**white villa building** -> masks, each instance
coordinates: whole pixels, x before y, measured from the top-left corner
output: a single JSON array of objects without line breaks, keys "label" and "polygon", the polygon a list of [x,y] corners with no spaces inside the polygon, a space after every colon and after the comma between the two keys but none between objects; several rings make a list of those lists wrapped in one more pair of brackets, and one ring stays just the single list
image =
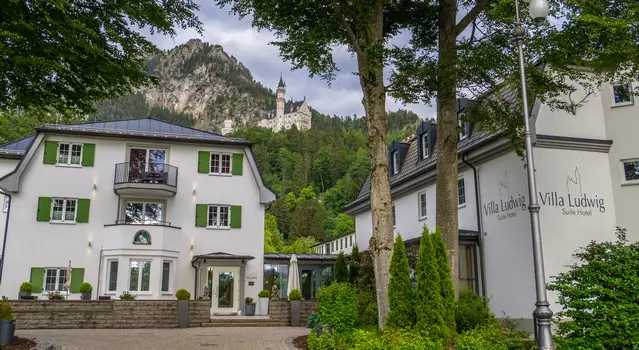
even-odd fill
[{"label": "white villa building", "polygon": [[311,247],[314,253],[319,254],[338,254],[342,252],[347,255],[350,255],[354,246],[356,245],[356,240],[355,233],[349,233],[333,239],[328,241],[321,242]]},{"label": "white villa building", "polygon": [[79,285],[88,281],[94,288],[93,295],[117,297],[127,290],[141,299],[174,299],[176,289],[185,288],[195,297],[212,298],[212,313],[235,314],[242,309],[245,296],[256,298],[263,285],[264,253],[263,243],[265,206],[275,199],[275,194],[265,186],[247,141],[176,125],[153,119],[130,120],[61,125],[47,125],[37,128],[34,135],[0,147],[0,188],[8,199],[4,201],[0,227],[3,236],[0,295],[16,298],[21,282],[32,281],[36,294],[46,290],[64,290],[68,264],[72,267],[69,299],[79,299]]},{"label": "white villa building", "polygon": [[[615,226],[626,227],[629,240],[639,240],[639,220],[635,209],[639,193],[639,139],[635,136],[639,127],[639,109],[632,95],[634,84],[605,85],[598,93],[589,96],[581,89],[572,94],[573,102],[585,98],[584,105],[573,115],[561,110],[553,110],[538,100],[530,107],[534,146],[546,279],[563,271],[572,260],[572,252],[594,240],[614,240]],[[498,316],[504,315],[519,320],[522,327],[532,329],[535,294],[531,231],[528,204],[527,178],[523,159],[515,154],[500,134],[480,130],[471,123],[460,124],[459,147],[458,211],[459,221],[459,269],[460,287],[474,290],[488,298],[491,310]],[[425,226],[435,230],[436,194],[436,125],[423,121],[413,138],[405,143],[396,141],[390,147],[391,190],[395,234],[400,233],[405,240],[415,242]],[[356,241],[361,251],[367,249],[371,235],[370,183],[367,179],[355,201],[348,205],[346,212],[356,219]],[[552,309],[558,312],[557,295],[549,291]],[[462,114],[468,106],[469,100],[460,100],[457,111]]]}]

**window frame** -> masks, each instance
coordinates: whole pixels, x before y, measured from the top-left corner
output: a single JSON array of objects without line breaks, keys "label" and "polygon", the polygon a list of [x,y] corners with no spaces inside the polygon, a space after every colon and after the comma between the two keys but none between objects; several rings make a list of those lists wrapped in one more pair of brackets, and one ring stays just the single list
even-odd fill
[{"label": "window frame", "polygon": [[429,136],[427,131],[420,136],[421,145],[422,149],[422,160],[428,159],[430,155],[429,153],[428,140]]},{"label": "window frame", "polygon": [[[231,217],[231,205],[221,204],[208,204],[207,209],[207,228],[212,229],[230,229]],[[220,220],[221,208],[227,208],[227,225],[224,226],[220,225]],[[217,225],[210,225],[211,219],[211,208],[216,206],[217,210]]]},{"label": "window frame", "polygon": [[[67,198],[55,197],[51,199],[50,214],[50,218],[51,218],[49,222],[54,223],[73,224],[77,223],[78,198]],[[56,200],[63,200],[62,209],[62,218],[59,220],[54,219],[53,214]],[[67,201],[75,201],[74,212],[73,220],[66,220],[67,205]]]},{"label": "window frame", "polygon": [[[172,278],[174,275],[174,265],[173,260],[167,259],[163,259],[162,262],[162,269],[160,273],[160,293],[163,294],[168,295],[172,295],[173,293],[173,285]],[[168,278],[167,285],[167,290],[163,290],[164,278],[165,278],[164,273],[164,268],[165,264],[168,264],[168,273],[167,280]]]},{"label": "window frame", "polygon": [[[130,199],[124,199],[124,204],[122,210],[122,216],[126,225],[161,225],[166,222],[166,202],[164,201],[142,200]],[[146,211],[145,210],[147,204],[160,204],[162,208],[161,211],[162,212],[161,219],[154,223],[146,223],[146,217],[143,218],[145,222],[139,223],[132,223],[134,222],[128,223],[126,221],[126,208],[129,203],[136,204],[142,204],[142,214],[145,216]]]},{"label": "window frame", "polygon": [[395,205],[393,202],[392,207],[392,221],[393,227],[395,230],[396,226],[396,212]]},{"label": "window frame", "polygon": [[466,124],[461,117],[458,120],[458,126],[460,127],[459,138],[460,141],[466,139],[468,135],[467,132]]},{"label": "window frame", "polygon": [[392,156],[393,166],[393,175],[399,173],[399,152],[397,151],[393,151],[391,155]]},{"label": "window frame", "polygon": [[620,159],[621,169],[622,185],[639,185],[639,179],[628,180],[626,177],[625,170],[625,164],[628,163],[639,163],[639,158],[630,158],[626,159]]},{"label": "window frame", "polygon": [[[84,148],[82,143],[64,142],[58,142],[56,152],[56,166],[75,167],[82,167],[82,161]],[[68,158],[66,163],[60,163],[60,155],[61,145],[69,145],[68,154]],[[79,163],[75,164],[76,163],[71,163],[73,150],[73,146],[79,146],[80,148]]]},{"label": "window frame", "polygon": [[[106,264],[107,268],[106,273],[106,294],[117,294],[118,281],[119,275],[119,260],[117,259],[108,259]],[[113,263],[116,263],[115,278],[115,287],[112,291],[110,288],[111,279],[112,275],[112,271],[111,267]]]},{"label": "window frame", "polygon": [[[466,206],[467,201],[466,200],[466,191],[465,180],[463,177],[458,179],[457,187],[458,197],[458,208],[462,208]],[[460,193],[463,188],[463,195]],[[461,202],[462,197],[463,198],[463,202]],[[462,185],[461,187],[460,185],[460,181]]]},{"label": "window frame", "polygon": [[[64,291],[64,285],[66,282],[66,272],[67,268],[46,267],[44,271],[44,274],[42,290],[45,291],[57,291],[59,292]],[[55,279],[56,287],[55,289],[48,289],[46,288],[47,284],[47,279],[48,271],[53,271],[55,270],[56,271],[56,275]],[[65,272],[65,279],[64,281],[60,281],[61,274],[61,270]]]},{"label": "window frame", "polygon": [[[425,189],[424,191],[417,192],[418,210],[418,221],[421,221],[427,219],[427,197]],[[423,209],[424,208],[426,209],[426,213],[424,216],[422,208]],[[422,203],[421,198],[422,200],[422,196],[424,196],[424,203]],[[423,208],[422,204],[424,204]]]},{"label": "window frame", "polygon": [[[128,145],[127,160],[130,164],[131,160],[130,158],[131,154],[131,150],[135,149],[140,150],[145,150],[145,167],[144,171],[149,171],[150,159],[150,151],[164,151],[164,161],[163,165],[169,165],[169,149],[167,148],[148,146],[144,146]],[[165,167],[164,169],[165,173],[167,171]]]},{"label": "window frame", "polygon": [[[128,266],[128,287],[130,292],[134,292],[137,294],[151,294],[151,289],[152,263],[152,259],[142,258],[130,258]],[[145,262],[149,262],[149,290],[144,291],[140,289],[142,288],[143,267],[142,267]],[[133,262],[138,262],[139,265],[138,270],[138,274],[137,289],[135,290],[131,289],[131,276],[132,278],[131,270],[132,266],[131,266]]]},{"label": "window frame", "polygon": [[[634,88],[632,83],[628,82],[629,83],[611,84],[611,107],[620,107],[625,106],[634,105]],[[630,100],[628,101],[620,102],[616,102],[615,99],[615,89],[616,87],[620,87],[623,86],[628,86],[630,89]]]},{"label": "window frame", "polygon": [[[232,153],[224,152],[209,152],[209,175],[222,176],[232,176],[233,160]],[[223,156],[229,156],[229,168],[228,173],[222,172],[222,161]],[[217,155],[219,158],[218,171],[213,171],[213,155]]]}]

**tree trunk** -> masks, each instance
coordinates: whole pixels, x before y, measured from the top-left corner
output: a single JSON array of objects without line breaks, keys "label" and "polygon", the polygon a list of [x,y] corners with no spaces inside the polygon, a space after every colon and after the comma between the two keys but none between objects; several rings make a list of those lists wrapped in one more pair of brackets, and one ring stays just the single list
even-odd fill
[{"label": "tree trunk", "polygon": [[458,248],[459,244],[458,229],[458,195],[457,191],[458,171],[457,143],[458,139],[458,122],[456,109],[457,53],[455,27],[456,23],[457,5],[455,0],[440,0],[439,21],[439,55],[438,59],[440,72],[437,99],[438,116],[437,121],[437,150],[438,154],[437,165],[436,196],[436,222],[442,232],[448,252],[448,260],[451,270],[451,276],[456,296],[458,293]]}]

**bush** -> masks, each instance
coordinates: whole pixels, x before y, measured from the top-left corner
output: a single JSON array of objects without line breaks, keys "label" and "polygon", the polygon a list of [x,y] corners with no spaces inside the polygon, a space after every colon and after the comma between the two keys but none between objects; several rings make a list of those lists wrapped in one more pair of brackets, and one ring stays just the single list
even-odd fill
[{"label": "bush", "polygon": [[131,301],[136,299],[138,297],[135,295],[130,294],[132,293],[127,292],[123,292],[123,294],[119,296],[119,298],[120,300]]},{"label": "bush", "polygon": [[288,299],[290,300],[288,301],[298,301],[302,299],[302,295],[300,291],[297,289],[292,289],[289,293]]},{"label": "bush", "polygon": [[360,350],[386,350],[390,348],[383,340],[378,332],[368,330],[356,329],[353,333],[349,335],[347,342],[348,346],[347,349]]},{"label": "bush", "polygon": [[85,282],[80,285],[80,293],[91,293],[93,289],[92,285],[87,282]]},{"label": "bush", "polygon": [[359,327],[366,326],[378,326],[378,314],[373,264],[372,255],[369,249],[361,253],[361,263],[355,285],[356,289],[358,305],[358,313],[357,324]]},{"label": "bush", "polygon": [[460,291],[455,312],[456,324],[456,331],[461,334],[461,333],[472,330],[480,326],[494,321],[494,315],[489,310],[485,298],[481,297],[470,291]]},{"label": "bush", "polygon": [[353,287],[346,283],[334,283],[329,286],[321,288],[318,294],[318,307],[322,322],[327,325],[331,326],[333,331],[339,334],[351,330],[355,325],[358,313],[357,300]]},{"label": "bush", "polygon": [[349,282],[350,277],[344,253],[340,252],[337,257],[336,262],[334,268],[334,282],[340,283]]},{"label": "bush", "polygon": [[12,307],[9,303],[7,299],[3,299],[0,303],[0,320],[13,320],[14,316],[12,311]]},{"label": "bush", "polygon": [[425,227],[420,241],[419,252],[419,258],[417,262],[417,288],[416,297],[417,301],[416,310],[417,327],[435,341],[446,338],[449,333],[448,329],[443,317],[443,303],[440,291],[439,271],[428,230]]},{"label": "bush", "polygon": [[258,295],[258,297],[263,298],[270,298],[270,291],[265,289],[265,290],[260,291]]},{"label": "bush", "polygon": [[455,309],[456,304],[455,299],[455,293],[451,279],[450,268],[447,251],[442,234],[437,227],[436,232],[430,235],[432,246],[437,267],[439,271],[440,289],[442,300],[443,309],[442,310],[442,315],[448,329],[450,336],[454,335],[456,330]]},{"label": "bush", "polygon": [[628,243],[625,229],[617,228],[616,242],[592,242],[580,249],[573,255],[575,263],[569,267],[568,271],[552,278],[549,289],[558,292],[563,311],[557,313],[557,333],[560,337],[557,341],[559,347],[566,349],[639,349],[639,302],[637,298],[639,294],[639,242]]},{"label": "bush", "polygon": [[350,282],[354,284],[357,280],[361,263],[361,255],[360,253],[357,245],[354,245],[354,246],[351,253],[350,260]]},{"label": "bush", "polygon": [[415,325],[415,302],[410,277],[409,265],[404,250],[404,243],[399,233],[396,237],[390,265],[389,302],[390,311],[387,320],[387,326],[397,328],[407,328]]},{"label": "bush", "polygon": [[317,337],[317,332],[314,330],[309,333],[307,337],[307,343],[309,350],[337,350],[338,348],[337,341],[333,335],[325,331],[320,337]]},{"label": "bush", "polygon": [[255,302],[253,298],[251,297],[246,297],[245,299],[245,303],[246,305],[250,305],[255,304]]},{"label": "bush", "polygon": [[501,328],[498,322],[494,321],[459,335],[456,339],[456,350],[509,350],[507,342],[503,337]]},{"label": "bush", "polygon": [[321,323],[321,319],[320,314],[316,312],[312,312],[309,316],[307,324],[308,329],[309,328],[313,328],[317,325]]},{"label": "bush", "polygon": [[176,291],[175,295],[177,300],[189,300],[191,299],[191,295],[190,292],[185,289],[180,289]]},{"label": "bush", "polygon": [[30,282],[23,282],[20,287],[19,291],[25,293],[31,293],[33,289],[33,284]]},{"label": "bush", "polygon": [[404,329],[393,329],[391,330],[386,330],[383,335],[384,342],[388,345],[390,350],[443,350],[444,348],[440,342],[433,342],[427,338],[416,332]]}]

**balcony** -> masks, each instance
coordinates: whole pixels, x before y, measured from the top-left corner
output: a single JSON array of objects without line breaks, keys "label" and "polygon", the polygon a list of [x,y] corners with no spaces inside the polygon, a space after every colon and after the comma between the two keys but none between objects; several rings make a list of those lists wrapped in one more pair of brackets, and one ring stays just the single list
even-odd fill
[{"label": "balcony", "polygon": [[121,221],[117,221],[115,224],[105,225],[105,233],[103,245],[103,249],[108,250],[127,249],[150,250],[175,250],[186,249],[188,246],[188,240],[181,234],[181,228],[173,226],[166,222],[151,224],[125,224]]},{"label": "balcony", "polygon": [[114,187],[115,192],[121,195],[136,196],[171,197],[177,192],[177,188],[178,168],[169,164],[157,163],[151,164],[147,167],[134,163],[125,162],[116,164],[115,168]]}]

